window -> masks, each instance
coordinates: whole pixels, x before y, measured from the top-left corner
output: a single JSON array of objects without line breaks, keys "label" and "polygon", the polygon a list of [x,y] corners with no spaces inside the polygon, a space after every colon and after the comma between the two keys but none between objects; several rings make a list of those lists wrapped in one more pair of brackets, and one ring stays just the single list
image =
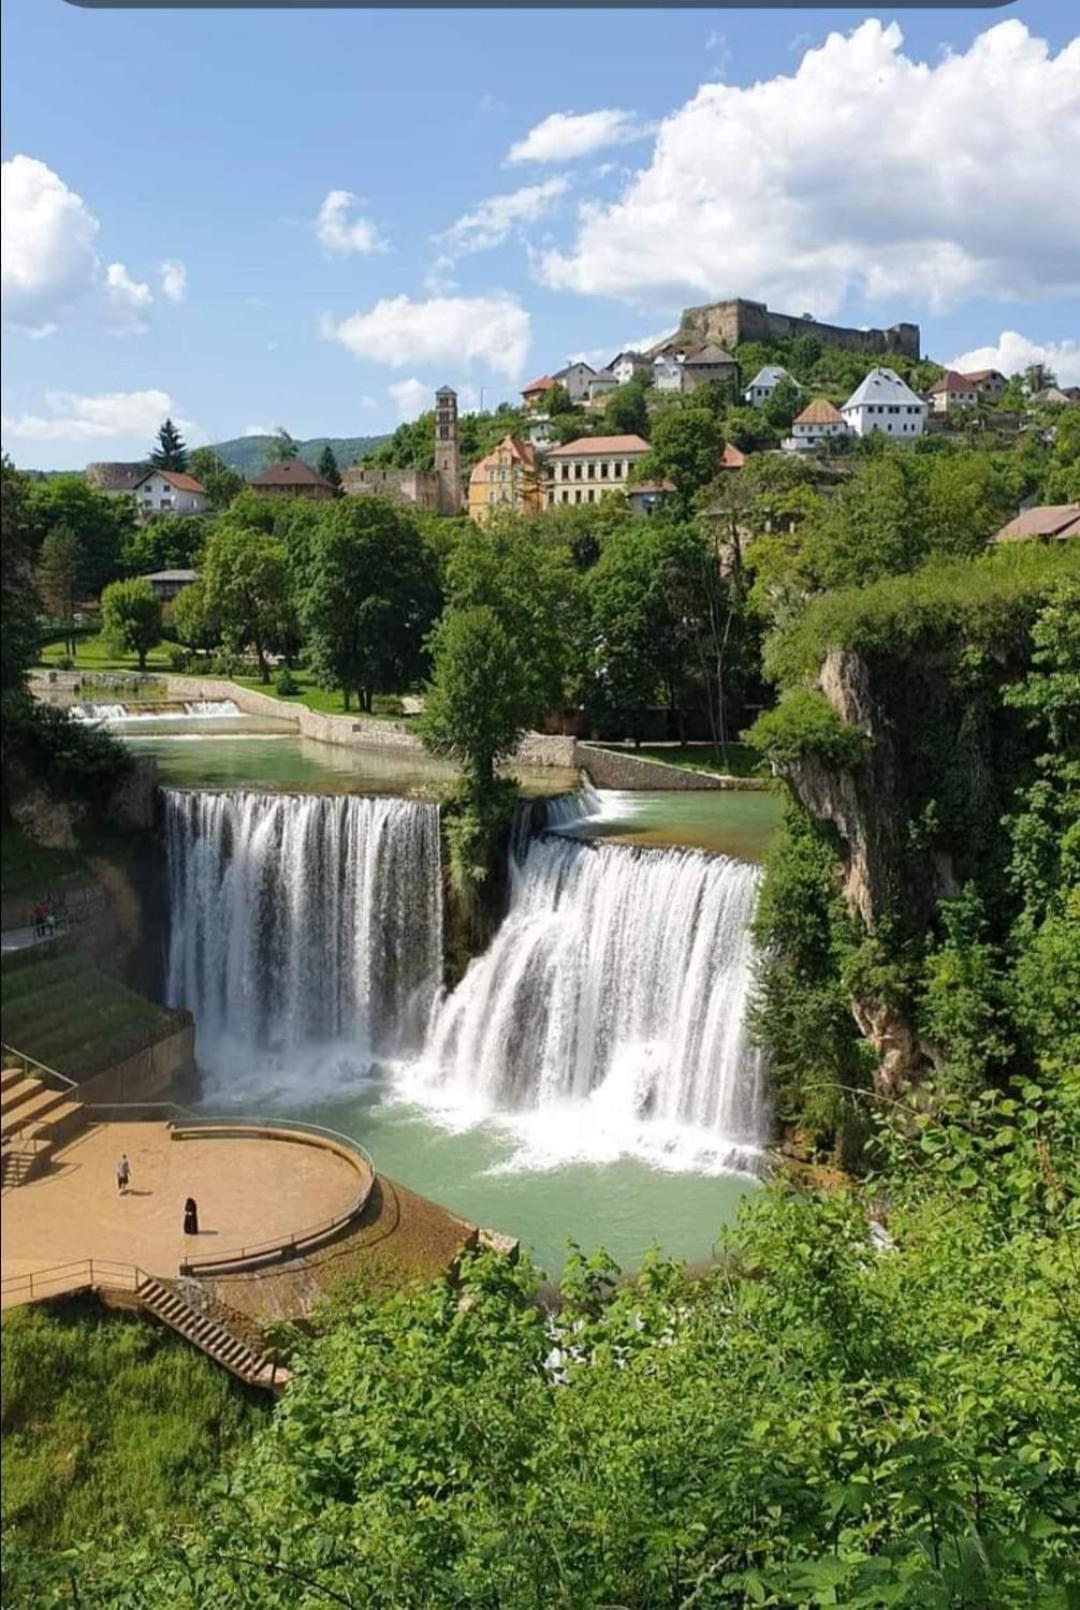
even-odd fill
[{"label": "window", "polygon": [[594,461],[590,461],[587,466],[587,478],[591,480],[595,479],[596,475],[596,465]]},{"label": "window", "polygon": [[575,496],[574,498],[575,504],[580,504],[582,501],[582,493],[580,489],[575,491]]},{"label": "window", "polygon": [[595,501],[596,494],[593,488],[589,488],[587,496],[587,500],[590,504]]},{"label": "window", "polygon": [[603,461],[600,466],[600,475],[601,479],[607,479],[609,474],[609,465],[607,461]]},{"label": "window", "polygon": [[583,465],[577,462],[574,466],[574,480],[580,480],[583,478]]},{"label": "window", "polygon": [[612,466],[612,470],[613,478],[618,479],[622,477],[622,464],[616,460]]}]

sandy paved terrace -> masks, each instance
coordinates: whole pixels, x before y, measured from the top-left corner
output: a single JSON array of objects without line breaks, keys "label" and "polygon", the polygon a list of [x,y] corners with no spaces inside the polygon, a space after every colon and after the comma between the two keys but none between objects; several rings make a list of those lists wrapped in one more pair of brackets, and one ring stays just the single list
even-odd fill
[{"label": "sandy paved terrace", "polygon": [[[174,1278],[183,1257],[217,1255],[313,1227],[348,1208],[362,1189],[362,1178],[344,1159],[321,1147],[269,1139],[229,1138],[173,1141],[162,1123],[97,1124],[63,1148],[49,1173],[4,1194],[1,1239],[4,1278],[87,1257],[137,1264],[152,1274]],[[183,1206],[189,1194],[197,1201],[200,1227],[198,1238],[182,1234]],[[127,1196],[118,1196],[114,1164],[125,1151],[133,1174]]]}]

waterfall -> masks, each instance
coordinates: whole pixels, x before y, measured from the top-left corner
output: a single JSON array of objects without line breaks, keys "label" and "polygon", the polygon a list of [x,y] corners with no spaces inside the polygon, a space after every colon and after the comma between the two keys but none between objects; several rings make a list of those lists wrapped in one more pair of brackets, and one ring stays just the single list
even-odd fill
[{"label": "waterfall", "polygon": [[68,712],[71,719],[86,724],[124,719],[127,713],[124,705],[116,703],[99,703],[79,704],[71,704]]},{"label": "waterfall", "polygon": [[438,810],[434,805],[398,798],[163,790],[170,901],[168,1002],[188,1007],[195,1014],[200,1064],[223,1079],[270,1068],[301,1080],[323,1053],[366,1065],[378,1054],[400,1053],[419,1044],[439,985],[442,962],[442,904]]},{"label": "waterfall", "polygon": [[510,910],[491,946],[438,1008],[412,1084],[445,1106],[543,1120],[544,1147],[550,1157],[642,1150],[694,1166],[705,1154],[721,1166],[753,1167],[767,1136],[768,1116],[761,1056],[747,1043],[743,1023],[753,961],[749,930],[759,878],[757,869],[743,862],[683,849],[639,849],[586,842],[549,832],[534,839],[513,878]]}]

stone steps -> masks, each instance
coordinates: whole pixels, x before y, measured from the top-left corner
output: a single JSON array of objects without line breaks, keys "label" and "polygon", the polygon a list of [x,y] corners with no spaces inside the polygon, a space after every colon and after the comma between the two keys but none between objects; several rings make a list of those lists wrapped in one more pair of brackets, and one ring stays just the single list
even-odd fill
[{"label": "stone steps", "polygon": [[0,1171],[0,1186],[6,1189],[21,1184],[46,1164],[54,1150],[85,1128],[88,1120],[86,1108],[66,1090],[57,1091],[18,1068],[3,1069],[3,1083],[0,1089],[0,1146],[4,1155]]},{"label": "stone steps", "polygon": [[136,1294],[141,1304],[167,1325],[247,1384],[262,1386],[281,1386],[287,1378],[287,1372],[278,1371],[276,1382],[270,1365],[217,1321],[195,1309],[168,1284],[151,1276],[146,1276],[137,1287]]},{"label": "stone steps", "polygon": [[21,1069],[5,1069],[3,1076],[4,1083],[0,1092],[0,1117],[6,1117],[11,1114],[18,1108],[47,1089],[43,1082],[25,1074]]}]

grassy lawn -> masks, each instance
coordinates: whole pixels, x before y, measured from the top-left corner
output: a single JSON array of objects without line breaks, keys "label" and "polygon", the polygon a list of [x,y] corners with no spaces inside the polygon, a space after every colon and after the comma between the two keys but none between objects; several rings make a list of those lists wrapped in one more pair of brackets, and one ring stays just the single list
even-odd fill
[{"label": "grassy lawn", "polygon": [[146,1032],[169,1015],[166,1010],[138,995],[95,967],[83,952],[60,943],[41,945],[6,956],[2,968],[3,1001],[2,1024],[4,1041],[70,1078],[97,1064],[115,1052],[117,1059],[140,1044]]},{"label": "grassy lawn", "polygon": [[627,744],[598,743],[596,747],[612,750],[633,757],[665,763],[686,769],[742,777],[763,775],[760,758],[749,746],[738,743],[729,743],[722,755],[709,743],[681,745],[675,744],[642,745],[638,750]]},{"label": "grassy lawn", "polygon": [[[341,691],[321,688],[310,671],[301,669],[290,673],[300,689],[295,695],[280,695],[275,686],[275,672],[267,685],[256,675],[239,674],[228,678],[240,686],[267,694],[287,704],[303,705],[317,713],[344,714]],[[99,635],[90,635],[78,641],[74,669],[88,677],[107,673],[136,674],[138,670],[137,658],[134,654],[118,655],[109,650]],[[408,721],[413,718],[400,715],[398,697],[376,695],[372,719]],[[159,673],[171,671],[171,655],[175,645],[164,642],[147,656],[147,671]],[[38,666],[45,669],[54,669],[65,654],[63,643],[51,643],[41,650]],[[353,698],[351,713],[359,713]],[[203,673],[194,670],[183,674],[198,675]],[[216,673],[206,670],[206,677],[214,677]]]},{"label": "grassy lawn", "polygon": [[159,1515],[178,1523],[193,1518],[206,1504],[206,1485],[227,1458],[269,1419],[269,1408],[184,1340],[139,1316],[105,1312],[90,1298],[14,1310],[3,1316],[3,1522],[5,1543],[33,1547],[74,1545],[118,1527],[140,1533]]},{"label": "grassy lawn", "polygon": [[0,888],[5,897],[15,899],[34,899],[56,896],[67,886],[91,881],[92,873],[83,855],[75,850],[51,849],[44,848],[28,838],[17,826],[5,826],[0,834]]},{"label": "grassy lawn", "polygon": [[[89,675],[106,672],[138,673],[138,657],[133,654],[117,654],[110,650],[100,635],[91,635],[77,640],[74,669]],[[176,645],[164,642],[147,655],[147,670],[159,672],[171,670],[170,655]],[[56,669],[58,661],[66,657],[63,642],[53,642],[41,648],[38,665],[47,669]]]}]

